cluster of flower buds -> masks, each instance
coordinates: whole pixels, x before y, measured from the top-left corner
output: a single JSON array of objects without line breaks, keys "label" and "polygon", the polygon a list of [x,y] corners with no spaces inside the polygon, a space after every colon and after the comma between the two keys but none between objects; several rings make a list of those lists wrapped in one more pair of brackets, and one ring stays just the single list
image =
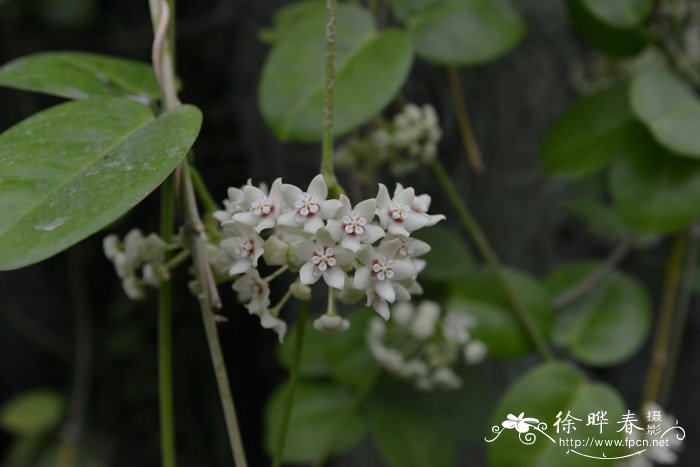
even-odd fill
[{"label": "cluster of flower buds", "polygon": [[410,303],[398,303],[392,309],[392,318],[389,324],[377,319],[371,320],[366,333],[366,337],[369,349],[377,361],[391,373],[414,382],[419,389],[430,390],[435,388],[456,389],[462,386],[462,380],[453,369],[461,359],[468,364],[475,364],[480,362],[486,357],[487,349],[484,343],[471,337],[470,331],[475,325],[475,319],[466,311],[459,309],[452,309],[445,313],[437,303],[430,301],[423,301],[417,307]]},{"label": "cluster of flower buds", "polygon": [[122,281],[122,286],[127,296],[135,301],[145,297],[145,286],[158,287],[161,282],[169,279],[168,269],[164,264],[166,245],[158,235],[151,233],[145,238],[139,229],[133,229],[125,236],[123,241],[115,234],[108,235],[103,241],[103,247],[106,257],[113,263],[116,273]]},{"label": "cluster of flower buds", "polygon": [[[218,272],[224,272],[234,279],[233,288],[250,313],[259,316],[263,327],[274,329],[282,341],[287,326],[279,317],[280,308],[290,296],[306,300],[310,295],[309,285],[325,283],[330,294],[329,311],[314,322],[316,330],[339,332],[348,329],[349,323],[338,315],[334,305],[336,297],[346,303],[355,303],[363,298],[385,319],[390,319],[389,303],[411,300],[411,295],[422,291],[416,277],[425,265],[418,257],[430,251],[430,245],[411,237],[412,232],[440,221],[444,216],[427,214],[431,201],[428,195],[417,196],[413,189],[397,185],[393,195],[381,183],[376,198],[366,199],[353,206],[348,198],[342,194],[339,199],[328,199],[328,188],[322,176],[317,175],[305,191],[278,178],[268,190],[265,186],[257,187],[249,182],[241,188],[230,188],[222,210],[213,214],[222,226],[222,238],[211,261]],[[271,308],[269,281],[288,269],[299,276],[279,304]],[[258,267],[263,262],[279,269],[266,278],[259,276]]]},{"label": "cluster of flower buds", "polygon": [[442,135],[437,114],[434,108],[430,105],[419,106],[410,102],[396,115],[391,122],[376,129],[365,136],[351,139],[339,151],[337,158],[339,165],[349,168],[361,168],[365,170],[375,172],[379,163],[387,163],[392,174],[402,176],[415,170],[423,163],[431,162],[437,156],[437,147]]}]

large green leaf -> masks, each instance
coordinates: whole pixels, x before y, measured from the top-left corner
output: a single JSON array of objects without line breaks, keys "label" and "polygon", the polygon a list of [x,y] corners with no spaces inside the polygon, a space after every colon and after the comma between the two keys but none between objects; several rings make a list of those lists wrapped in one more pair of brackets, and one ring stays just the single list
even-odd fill
[{"label": "large green leaf", "polygon": [[[456,307],[463,308],[476,317],[476,325],[472,333],[474,337],[487,343],[489,355],[498,358],[511,358],[525,355],[535,350],[527,334],[524,332],[510,301],[503,291],[493,273],[488,270],[480,270],[465,274],[460,282],[454,283],[451,287],[448,308]],[[528,275],[506,268],[506,279],[534,319],[543,336],[548,337],[552,326],[553,316],[550,296],[544,286]]]},{"label": "large green leaf", "polygon": [[181,106],[163,114],[154,120],[151,111],[143,105],[122,98],[97,98],[66,103],[44,111],[14,126],[0,136],[0,270],[19,268],[47,258],[76,243],[114,221],[156,189],[183,158],[195,140],[201,124],[201,113],[193,106]]},{"label": "large green leaf", "polygon": [[[448,429],[443,418],[457,415],[454,411],[449,414],[437,412],[431,404],[426,404],[429,395],[409,391],[406,384],[390,386],[374,393],[368,402],[367,412],[374,439],[388,467],[451,467],[456,465],[456,457],[455,440]],[[466,419],[469,414],[462,414]]]},{"label": "large green leaf", "polygon": [[60,421],[64,410],[64,401],[62,396],[54,391],[46,389],[38,389],[23,393],[7,401],[0,409],[0,428],[18,435],[34,435],[56,427]]},{"label": "large green leaf", "polygon": [[413,2],[400,1],[409,5],[398,7],[400,11],[411,12],[408,17],[409,28],[412,33],[417,54],[427,60],[441,64],[461,66],[479,64],[495,59],[512,49],[523,38],[525,31],[525,24],[518,11],[509,0],[444,0],[440,1],[421,2],[426,8],[420,8]]},{"label": "large green leaf", "polygon": [[614,204],[623,219],[639,230],[646,232],[663,233],[675,231],[690,224],[700,216],[700,162],[676,156],[661,148],[641,125],[635,125],[628,130],[623,153],[613,161],[609,181]]},{"label": "large green leaf", "polygon": [[0,86],[43,93],[73,99],[103,96],[133,96],[145,101],[156,100],[160,95],[160,89],[150,65],[134,61],[89,53],[75,52],[44,52],[22,57],[5,64],[0,70]]},{"label": "large green leaf", "polygon": [[[329,442],[334,441],[333,453],[339,453],[353,446],[367,430],[366,422],[356,411],[348,413],[347,408],[352,395],[342,387],[326,382],[303,382],[298,382],[291,414],[285,447],[282,458],[286,461],[292,463],[312,462],[320,456]],[[288,385],[279,386],[268,402],[265,412],[265,447],[268,453],[274,453],[279,432],[279,425],[288,394]],[[337,433],[337,438],[332,440]]]},{"label": "large green leaf", "polygon": [[645,70],[635,77],[630,88],[630,98],[633,111],[645,124],[651,131],[657,141],[670,150],[692,158],[700,158],[700,100],[691,87],[669,69],[654,67]]},{"label": "large green leaf", "polygon": [[604,22],[590,12],[582,3],[583,0],[568,0],[566,1],[573,24],[577,31],[584,35],[593,46],[612,56],[630,56],[639,52],[647,44],[647,39],[642,32],[636,29],[623,29],[611,26],[609,23]]},{"label": "large green leaf", "polygon": [[474,259],[464,240],[454,229],[441,225],[435,225],[416,232],[413,236],[428,243],[432,250],[420,258],[427,262],[425,269],[420,272],[420,279],[431,281],[447,281],[459,279],[474,267]]},{"label": "large green leaf", "polygon": [[[620,272],[611,271],[589,292],[566,307],[557,314],[553,335],[553,339],[556,343],[564,346],[579,360],[590,365],[605,366],[617,364],[630,357],[643,343],[648,333],[651,319],[651,304],[645,289],[632,278]],[[599,265],[594,261],[580,261],[567,264],[553,271],[546,279],[546,285],[554,297],[579,283]]]},{"label": "large green leaf", "polygon": [[[585,447],[583,443],[591,439],[601,440],[622,441],[623,435],[617,423],[626,412],[622,399],[612,388],[604,384],[589,382],[578,370],[564,363],[542,364],[519,379],[503,396],[492,418],[493,432],[489,432],[485,438],[492,441],[488,444],[488,455],[491,467],[551,467],[556,466],[579,467],[613,465],[603,460],[582,457],[586,455],[610,458],[627,454],[623,446]],[[546,427],[540,425],[541,432],[533,427],[521,435],[514,429],[504,429],[501,424],[509,414],[516,416],[524,412],[524,417],[536,418],[540,423],[546,423]],[[564,419],[568,413],[581,420],[574,422],[575,429],[565,434],[562,425],[559,434],[554,423],[560,410]],[[588,414],[605,410],[608,424],[601,427],[595,425],[587,426]],[[582,446],[560,445],[560,440],[567,442],[579,442]],[[524,443],[529,440],[531,444]]]},{"label": "large green leaf", "polygon": [[572,106],[550,129],[543,142],[541,158],[545,170],[552,175],[571,177],[581,177],[594,172],[608,164],[615,154],[619,152],[625,129],[635,120],[628,105],[626,87],[617,87],[582,99]]},{"label": "large green leaf", "polygon": [[[372,17],[368,11],[354,4],[339,4],[337,10],[336,57],[335,131],[340,135],[363,124],[382,110],[394,97],[407,77],[412,61],[412,46],[407,34],[391,28],[377,33]],[[325,50],[324,35],[326,16],[323,6],[319,4],[314,8],[303,9],[304,18],[296,20],[276,42],[264,65],[259,91],[259,102],[264,118],[280,138],[289,140],[314,141],[321,139],[324,119],[324,86]]]},{"label": "large green leaf", "polygon": [[580,0],[583,6],[592,14],[598,18],[614,27],[623,28],[631,28],[641,23],[650,14],[653,4],[653,0]]}]

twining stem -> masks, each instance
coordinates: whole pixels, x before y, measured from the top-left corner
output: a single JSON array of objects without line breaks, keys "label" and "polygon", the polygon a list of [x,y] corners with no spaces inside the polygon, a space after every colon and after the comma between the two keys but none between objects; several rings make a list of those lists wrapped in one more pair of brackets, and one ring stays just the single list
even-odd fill
[{"label": "twining stem", "polygon": [[481,173],[484,169],[484,163],[473,132],[469,116],[466,107],[465,100],[457,69],[454,67],[447,67],[447,75],[455,113],[457,119],[459,131],[471,166],[476,171]]},{"label": "twining stem", "polygon": [[[158,370],[160,426],[162,466],[167,467],[177,467],[176,450],[172,360],[172,281],[165,281],[160,285],[158,299]],[[154,41],[152,51],[153,65],[164,95],[163,106],[166,109],[177,106],[179,102],[177,98],[174,71],[174,21],[170,21],[175,9],[175,0],[162,1],[156,0],[148,0],[154,29]],[[166,244],[171,244],[174,227],[174,177],[170,176],[161,186],[160,227],[160,235]],[[170,252],[166,252],[165,261],[169,260]]]},{"label": "twining stem", "polygon": [[321,454],[312,465],[312,467],[322,467],[331,455],[338,440],[347,426],[347,422],[350,416],[357,412],[363,403],[377,384],[381,379],[384,373],[381,369],[377,369],[368,376],[343,408],[340,414],[336,417],[335,422]]},{"label": "twining stem", "polygon": [[581,280],[555,297],[553,304],[556,309],[560,309],[565,307],[577,300],[589,292],[603,279],[607,276],[626,255],[630,251],[633,244],[632,240],[625,240],[618,244],[606,259]]},{"label": "twining stem", "polygon": [[321,172],[327,184],[332,197],[337,197],[341,192],[334,170],[334,110],[335,88],[335,45],[336,23],[336,0],[326,0],[327,18],[325,33],[326,39],[325,62],[324,103],[324,123],[322,149]]},{"label": "twining stem", "polygon": [[[173,467],[177,465],[176,458],[175,425],[172,366],[172,283],[169,279],[160,285],[158,299],[158,366],[161,442],[162,462],[164,467]],[[161,187],[160,234],[166,244],[171,242],[174,228],[174,200],[173,181],[170,176]],[[166,251],[166,261],[169,261],[170,253]]]},{"label": "twining stem", "polygon": [[494,274],[498,283],[510,302],[521,325],[530,338],[536,349],[544,359],[552,359],[553,355],[529,310],[523,304],[506,278],[503,268],[495,252],[489,243],[485,235],[462,199],[457,189],[440,161],[436,159],[432,162],[431,166],[437,180],[459,217],[462,223]]},{"label": "twining stem", "polygon": [[280,423],[279,432],[273,462],[273,467],[280,467],[286,441],[291,413],[298,379],[298,373],[300,365],[309,305],[309,301],[302,301],[299,318],[297,324],[294,353],[290,373],[290,377],[287,397]]},{"label": "twining stem", "polygon": [[657,402],[661,385],[668,362],[670,339],[679,284],[683,268],[684,256],[687,240],[686,233],[680,233],[674,238],[668,260],[665,276],[663,290],[651,359],[642,396],[642,405],[648,402]]},{"label": "twining stem", "polygon": [[220,209],[219,206],[216,202],[206,186],[198,170],[192,165],[190,165],[190,171],[194,185],[195,190],[207,213],[211,214]]},{"label": "twining stem", "polygon": [[236,467],[247,467],[247,465],[233,398],[230,390],[230,386],[216,327],[216,318],[213,310],[220,308],[221,304],[215,305],[212,300],[219,300],[218,293],[212,295],[212,286],[208,285],[213,283],[213,291],[217,288],[207,259],[204,229],[197,209],[196,198],[188,164],[182,164],[183,193],[183,205],[187,236],[190,241],[196,279],[202,290],[199,294],[199,302],[213,366],[216,378],[230,444]]},{"label": "twining stem", "polygon": [[693,294],[693,285],[697,271],[697,265],[700,249],[697,225],[691,229],[691,236],[686,250],[685,265],[685,269],[683,273],[677,305],[672,327],[667,360],[667,367],[659,393],[657,397],[657,401],[661,406],[665,406],[668,400],[675,375],[680,351],[687,320],[690,302]]},{"label": "twining stem", "polygon": [[[181,200],[185,221],[185,230],[193,260],[196,279],[202,290],[198,297],[213,366],[216,378],[234,461],[237,467],[247,467],[244,451],[232,396],[218,336],[215,316],[213,310],[221,308],[221,302],[206,252],[206,244],[203,224],[199,212],[189,165],[186,161],[175,172],[175,179],[181,188]],[[165,111],[180,105],[176,90],[176,85],[172,44],[174,40],[174,22],[171,14],[175,8],[175,0],[149,0],[154,27],[153,59],[154,70],[163,91]]]}]

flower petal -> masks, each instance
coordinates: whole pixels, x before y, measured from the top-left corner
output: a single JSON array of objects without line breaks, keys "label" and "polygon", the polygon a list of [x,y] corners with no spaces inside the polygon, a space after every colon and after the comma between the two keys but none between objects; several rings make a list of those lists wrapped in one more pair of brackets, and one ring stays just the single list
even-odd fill
[{"label": "flower petal", "polygon": [[312,195],[315,196],[321,200],[326,200],[328,193],[328,188],[323,176],[320,174],[315,176],[309,184],[307,192]]},{"label": "flower petal", "polygon": [[328,286],[337,289],[342,289],[344,285],[345,279],[345,274],[340,268],[336,267],[331,267],[324,272],[323,275],[324,280]]},{"label": "flower petal", "polygon": [[395,301],[396,295],[393,284],[388,280],[382,281],[377,281],[374,286],[376,293],[383,299],[392,304]]},{"label": "flower petal", "polygon": [[355,272],[353,280],[353,288],[361,291],[365,290],[369,287],[371,279],[371,275],[369,267],[361,267]]},{"label": "flower petal", "polygon": [[314,274],[314,265],[310,262],[306,262],[301,268],[299,272],[300,277],[300,281],[302,284],[309,285],[316,283],[320,277]]}]

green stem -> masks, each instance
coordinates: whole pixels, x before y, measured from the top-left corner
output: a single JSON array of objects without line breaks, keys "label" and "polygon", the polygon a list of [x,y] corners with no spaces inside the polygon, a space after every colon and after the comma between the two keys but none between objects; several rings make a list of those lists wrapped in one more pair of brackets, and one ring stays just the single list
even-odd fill
[{"label": "green stem", "polygon": [[499,285],[510,302],[521,325],[542,357],[548,360],[553,359],[553,355],[530,312],[520,300],[511,285],[507,280],[502,266],[497,256],[480,227],[463,201],[456,187],[439,160],[434,160],[431,166],[437,180],[459,217],[462,223],[494,274]]},{"label": "green stem", "polygon": [[282,266],[278,269],[263,279],[264,281],[268,283],[272,281],[288,270],[288,266],[284,265],[286,266]]},{"label": "green stem", "polygon": [[483,172],[484,168],[483,158],[477,144],[475,136],[472,129],[471,122],[466,107],[465,100],[457,69],[453,67],[447,67],[448,81],[455,113],[461,138],[471,166],[476,172]]},{"label": "green stem", "polygon": [[336,419],[331,432],[320,456],[312,465],[312,467],[322,467],[331,455],[337,442],[347,425],[347,421],[351,415],[358,411],[362,404],[380,380],[384,374],[381,369],[377,369],[365,379],[363,383],[353,395]]},{"label": "green stem", "polygon": [[181,264],[185,261],[190,257],[190,251],[187,249],[181,251],[175,256],[169,259],[166,258],[165,266],[168,270],[172,270]]},{"label": "green stem", "polygon": [[190,165],[190,171],[196,193],[200,200],[204,206],[207,213],[212,214],[220,209],[219,205],[216,202],[206,186],[198,170],[192,165]]},{"label": "green stem", "polygon": [[687,238],[684,233],[677,235],[674,239],[669,256],[664,282],[664,287],[659,312],[659,316],[652,351],[652,355],[642,396],[642,405],[648,402],[657,402],[660,389],[668,362],[670,340],[678,289],[682,272]]},{"label": "green stem", "polygon": [[700,250],[699,240],[697,236],[697,226],[691,229],[691,239],[686,250],[685,267],[682,278],[682,283],[680,289],[676,314],[672,328],[668,353],[667,364],[667,368],[657,401],[660,405],[665,406],[670,395],[671,389],[675,376],[681,347],[687,320],[690,302],[693,294],[693,285],[697,271],[698,261],[698,257]]},{"label": "green stem", "polygon": [[[160,285],[158,300],[158,363],[161,445],[163,467],[176,467],[175,425],[172,366],[172,281],[165,281]],[[160,235],[167,244],[172,240],[172,234],[174,227],[174,198],[172,177],[168,177],[161,187],[161,204]],[[170,254],[166,251],[166,262]]]},{"label": "green stem", "polygon": [[287,398],[280,423],[280,429],[273,461],[273,467],[281,467],[283,453],[286,441],[292,407],[298,379],[298,375],[303,347],[305,331],[309,305],[309,301],[302,301],[299,319],[298,319],[294,353],[290,376],[288,392]]},{"label": "green stem", "polygon": [[335,87],[335,48],[336,18],[336,0],[326,0],[327,18],[325,33],[326,42],[325,63],[324,102],[324,125],[322,149],[321,172],[329,188],[329,192],[332,197],[337,197],[341,192],[337,179],[334,172],[333,160],[334,156],[334,109]]}]

